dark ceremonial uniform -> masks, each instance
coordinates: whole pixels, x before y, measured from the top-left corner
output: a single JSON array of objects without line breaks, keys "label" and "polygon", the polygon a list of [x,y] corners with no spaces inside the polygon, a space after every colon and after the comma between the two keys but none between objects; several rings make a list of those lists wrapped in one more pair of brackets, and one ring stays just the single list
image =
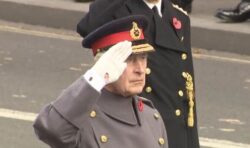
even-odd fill
[{"label": "dark ceremonial uniform", "polygon": [[96,0],[90,7],[90,11],[86,15],[79,23],[77,29],[78,33],[83,37],[96,28],[106,22],[125,16],[133,14],[140,14],[144,15],[148,18],[150,26],[145,32],[146,37],[156,50],[157,51],[148,56],[147,82],[142,96],[152,100],[154,104],[161,114],[165,123],[167,130],[170,148],[199,148],[199,142],[197,129],[197,125],[194,83],[194,75],[192,58],[190,40],[190,21],[186,12],[176,5],[167,0],[162,0],[162,18],[160,18],[141,0]]}]

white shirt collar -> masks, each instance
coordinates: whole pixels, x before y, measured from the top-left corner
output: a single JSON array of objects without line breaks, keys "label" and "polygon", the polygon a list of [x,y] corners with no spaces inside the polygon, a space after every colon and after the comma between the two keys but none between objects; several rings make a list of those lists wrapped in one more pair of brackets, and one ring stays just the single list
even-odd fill
[{"label": "white shirt collar", "polygon": [[159,0],[159,2],[155,4],[147,2],[146,0],[143,0],[150,9],[152,9],[155,5],[157,8],[160,16],[162,17],[162,13],[161,10],[162,6],[161,8],[162,4],[162,0]]}]

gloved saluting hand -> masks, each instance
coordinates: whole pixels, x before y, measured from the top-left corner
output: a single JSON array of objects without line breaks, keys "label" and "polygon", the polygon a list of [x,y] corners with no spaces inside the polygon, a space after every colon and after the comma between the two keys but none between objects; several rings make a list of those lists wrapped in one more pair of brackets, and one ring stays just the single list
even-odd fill
[{"label": "gloved saluting hand", "polygon": [[104,79],[106,84],[108,84],[114,82],[119,79],[120,75],[121,76],[127,65],[125,61],[132,52],[132,43],[128,41],[124,41],[120,42],[111,47],[104,53],[94,65],[91,69],[97,73],[100,77]]}]

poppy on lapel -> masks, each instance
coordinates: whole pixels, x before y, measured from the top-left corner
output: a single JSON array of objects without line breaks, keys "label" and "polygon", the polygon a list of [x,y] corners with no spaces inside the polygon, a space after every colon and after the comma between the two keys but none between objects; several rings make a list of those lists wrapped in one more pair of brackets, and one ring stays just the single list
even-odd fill
[{"label": "poppy on lapel", "polygon": [[181,29],[182,25],[181,21],[179,20],[175,17],[173,17],[173,25],[175,28],[176,29]]}]

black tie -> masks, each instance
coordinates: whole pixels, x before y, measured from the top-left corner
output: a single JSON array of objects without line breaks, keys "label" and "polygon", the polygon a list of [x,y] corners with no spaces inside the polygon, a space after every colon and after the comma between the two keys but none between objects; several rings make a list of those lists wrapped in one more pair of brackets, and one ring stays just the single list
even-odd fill
[{"label": "black tie", "polygon": [[155,5],[152,9],[154,13],[155,17],[161,18],[159,14],[159,13],[158,9]]}]

